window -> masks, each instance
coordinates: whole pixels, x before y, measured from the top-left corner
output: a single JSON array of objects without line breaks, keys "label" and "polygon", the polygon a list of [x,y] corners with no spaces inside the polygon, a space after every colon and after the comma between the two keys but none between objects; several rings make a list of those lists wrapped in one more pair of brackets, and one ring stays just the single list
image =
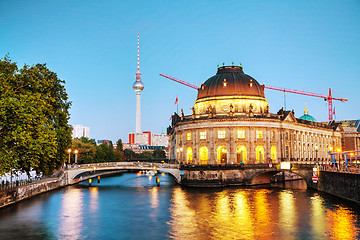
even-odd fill
[{"label": "window", "polygon": [[187,163],[190,164],[192,163],[192,148],[188,147],[187,150]]},{"label": "window", "polygon": [[244,139],[245,137],[245,130],[238,130],[237,133],[237,138]]},{"label": "window", "polygon": [[225,130],[221,130],[219,131],[218,132],[218,139],[225,139],[225,132],[226,134]]},{"label": "window", "polygon": [[200,164],[207,164],[208,162],[208,149],[204,146],[200,148],[199,151]]},{"label": "window", "polygon": [[263,137],[263,131],[256,131],[256,138],[258,139],[262,139]]},{"label": "window", "polygon": [[200,132],[200,139],[206,139],[206,131],[202,131],[204,132]]},{"label": "window", "polygon": [[191,132],[188,132],[187,135],[187,140],[190,141],[191,139]]}]

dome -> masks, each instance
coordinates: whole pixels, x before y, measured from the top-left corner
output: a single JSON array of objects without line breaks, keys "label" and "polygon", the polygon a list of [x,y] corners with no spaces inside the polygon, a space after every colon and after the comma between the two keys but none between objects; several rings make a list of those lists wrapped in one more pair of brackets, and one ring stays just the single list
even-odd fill
[{"label": "dome", "polygon": [[317,120],[312,116],[308,114],[308,111],[306,106],[305,108],[304,115],[299,118],[300,119],[313,122],[317,122]]},{"label": "dome", "polygon": [[218,67],[216,74],[205,81],[198,90],[197,100],[196,100],[194,105],[195,113],[200,115],[204,114],[219,115],[230,115],[232,116],[244,114],[261,114],[268,113],[269,107],[264,92],[264,85],[260,85],[254,78],[244,73],[241,66],[225,66],[221,67]]},{"label": "dome", "polygon": [[140,81],[135,81],[135,83],[133,85],[133,90],[138,91],[142,91],[144,88],[144,84]]},{"label": "dome", "polygon": [[212,97],[225,96],[251,96],[265,98],[264,91],[264,86],[260,85],[255,79],[248,75],[244,73],[241,66],[222,66],[224,67],[219,67],[216,75],[211,77],[202,84],[198,91],[197,99]]}]

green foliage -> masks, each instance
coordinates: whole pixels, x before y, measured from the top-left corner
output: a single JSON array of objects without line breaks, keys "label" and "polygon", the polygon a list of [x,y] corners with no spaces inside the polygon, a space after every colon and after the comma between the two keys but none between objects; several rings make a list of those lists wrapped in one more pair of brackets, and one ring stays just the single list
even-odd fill
[{"label": "green foliage", "polygon": [[132,159],[130,158],[135,158],[136,156],[135,152],[129,149],[126,149],[125,148],[124,153],[125,158]]},{"label": "green foliage", "polygon": [[90,143],[94,145],[95,147],[96,145],[96,140],[94,139],[90,139],[86,137],[82,137],[78,138],[74,138],[77,139],[84,143]]},{"label": "green foliage", "polygon": [[140,153],[139,158],[153,158],[153,154],[152,151],[142,151],[144,152]]},{"label": "green foliage", "polygon": [[88,141],[85,143],[82,141],[78,139],[73,139],[72,142],[73,148],[78,150],[78,164],[91,163],[93,163],[95,158],[96,150],[96,146],[89,141]]},{"label": "green foliage", "polygon": [[121,151],[123,151],[123,147],[122,140],[120,139],[118,139],[116,143],[117,144],[116,149],[116,150]]},{"label": "green foliage", "polygon": [[53,170],[61,166],[64,162],[66,158],[66,149],[71,145],[71,128],[68,124],[70,103],[67,96],[64,85],[65,82],[59,79],[56,74],[48,69],[45,64],[37,64],[31,67],[26,65],[21,69],[6,56],[0,60],[0,163],[0,175],[8,172],[13,169],[29,172],[32,167],[38,172],[42,172],[46,175],[50,175]]},{"label": "green foliage", "polygon": [[160,149],[155,149],[152,154],[154,158],[166,158],[166,154],[164,150]]}]

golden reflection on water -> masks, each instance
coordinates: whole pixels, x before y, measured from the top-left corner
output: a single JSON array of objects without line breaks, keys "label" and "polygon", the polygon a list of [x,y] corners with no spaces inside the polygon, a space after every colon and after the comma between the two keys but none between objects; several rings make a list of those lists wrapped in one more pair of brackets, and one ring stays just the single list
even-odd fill
[{"label": "golden reflection on water", "polygon": [[181,237],[192,239],[196,239],[198,226],[196,220],[196,211],[190,208],[190,202],[186,199],[185,192],[180,188],[175,188],[173,192],[172,207],[171,212],[172,220],[170,223],[170,231],[172,235],[177,239],[181,239]]},{"label": "golden reflection on water", "polygon": [[90,204],[89,209],[90,207],[90,211],[92,214],[96,214],[98,210],[98,193],[99,195],[98,188],[96,187],[91,187],[89,188],[90,196]]},{"label": "golden reflection on water", "polygon": [[288,191],[283,191],[279,193],[279,216],[280,222],[279,226],[280,232],[280,236],[284,239],[296,239],[295,231],[296,233],[297,231],[296,217],[297,215],[294,197],[292,192],[287,190]]},{"label": "golden reflection on water", "polygon": [[60,220],[59,232],[61,236],[60,239],[79,239],[81,236],[82,225],[84,221],[82,216],[83,206],[83,193],[81,189],[74,188],[67,191],[63,194],[60,215],[61,215]]},{"label": "golden reflection on water", "polygon": [[311,213],[312,211],[311,220],[311,224],[313,232],[313,235],[315,239],[321,239],[325,237],[326,227],[326,214],[323,201],[321,197],[317,195],[311,198]]},{"label": "golden reflection on water", "polygon": [[359,229],[355,224],[356,222],[354,217],[352,213],[346,208],[342,206],[340,206],[336,209],[332,210],[327,210],[327,220],[329,223],[329,230],[330,234],[329,239],[337,239],[348,240],[357,239],[357,235],[359,234]]}]

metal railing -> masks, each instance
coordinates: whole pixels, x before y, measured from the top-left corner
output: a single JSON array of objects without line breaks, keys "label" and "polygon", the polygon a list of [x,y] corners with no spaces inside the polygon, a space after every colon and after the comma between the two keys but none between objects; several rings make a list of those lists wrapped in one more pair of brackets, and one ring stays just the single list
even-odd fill
[{"label": "metal railing", "polygon": [[46,181],[57,179],[61,177],[64,172],[62,171],[58,172],[60,173],[54,174],[50,177],[35,177],[34,179],[30,179],[16,180],[11,182],[7,181],[4,181],[0,182],[0,191],[3,191],[14,190],[20,187]]}]

